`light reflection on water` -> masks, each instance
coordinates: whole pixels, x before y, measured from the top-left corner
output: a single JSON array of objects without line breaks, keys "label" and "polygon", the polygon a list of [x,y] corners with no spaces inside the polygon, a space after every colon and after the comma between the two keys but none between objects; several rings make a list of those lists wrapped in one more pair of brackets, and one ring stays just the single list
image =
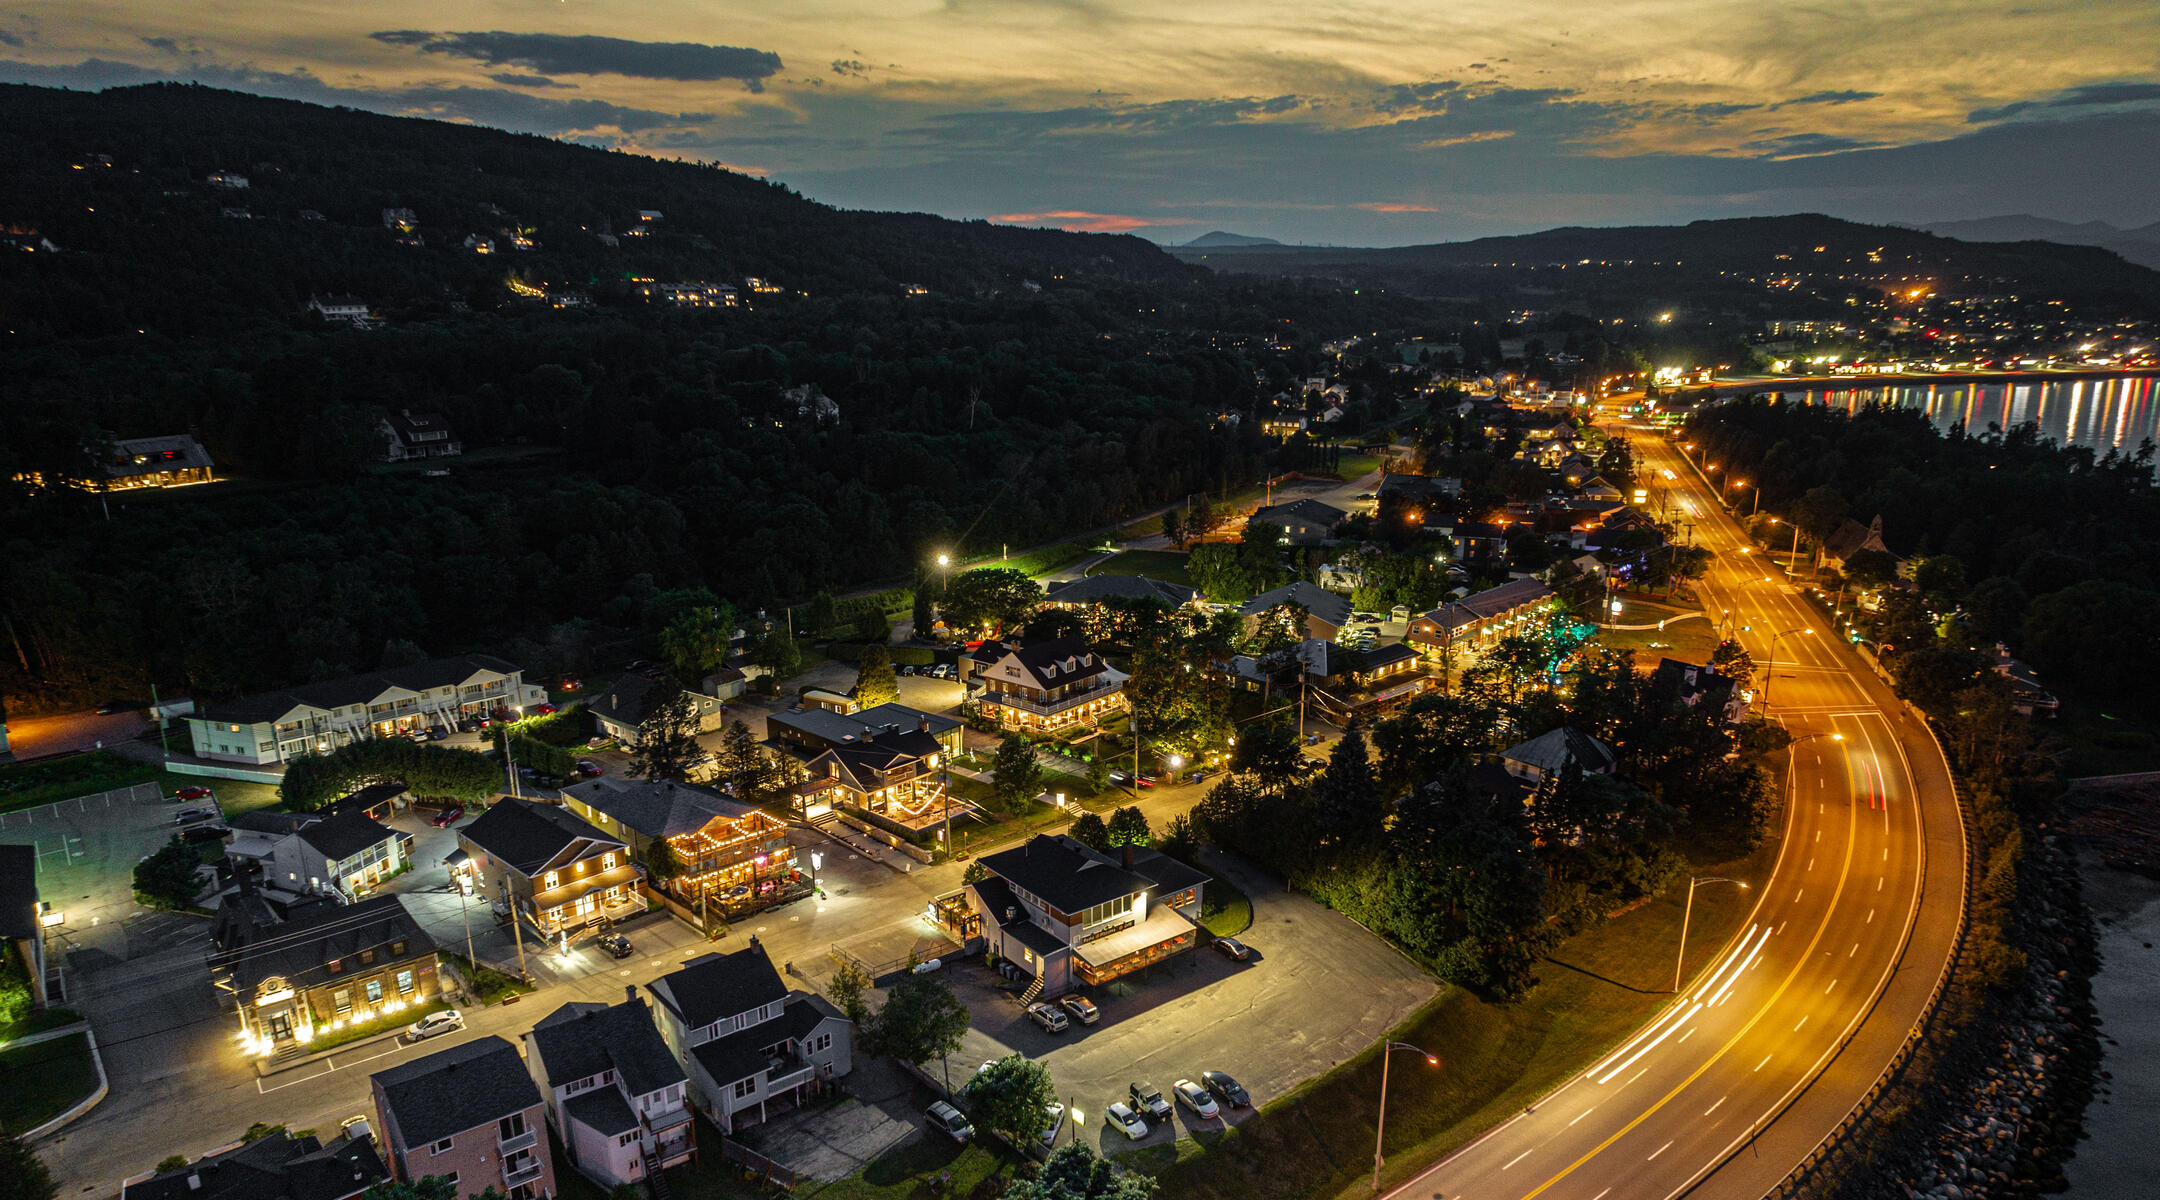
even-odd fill
[{"label": "light reflection on water", "polygon": [[1785,396],[1853,411],[1874,401],[1923,410],[1944,431],[1961,422],[1969,434],[1985,433],[1991,422],[2006,429],[2035,422],[2043,434],[2059,443],[2088,446],[2103,454],[2112,447],[2132,454],[2147,437],[2160,443],[2160,377],[2131,377],[2055,381],[1911,384],[1841,388],[1815,388],[1786,391]]}]

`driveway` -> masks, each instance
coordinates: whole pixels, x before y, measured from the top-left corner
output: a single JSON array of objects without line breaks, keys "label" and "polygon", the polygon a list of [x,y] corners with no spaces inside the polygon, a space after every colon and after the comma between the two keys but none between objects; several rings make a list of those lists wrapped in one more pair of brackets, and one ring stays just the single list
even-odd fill
[{"label": "driveway", "polygon": [[[985,1061],[1017,1051],[1048,1066],[1061,1098],[1083,1110],[1088,1123],[1079,1135],[1100,1146],[1105,1104],[1125,1097],[1129,1083],[1142,1080],[1166,1091],[1178,1078],[1196,1078],[1202,1070],[1224,1070],[1242,1082],[1260,1104],[1361,1052],[1438,989],[1424,970],[1348,919],[1292,892],[1227,855],[1213,854],[1203,865],[1231,876],[1254,901],[1255,923],[1239,937],[1256,951],[1250,962],[1236,963],[1205,947],[1153,969],[1151,975],[1088,990],[1101,1012],[1100,1023],[1047,1034],[1022,1014],[1006,981],[974,960],[956,961],[948,978],[975,1016],[961,1052],[947,1061],[958,1086]],[[1180,1107],[1172,1132],[1154,1128],[1143,1144],[1161,1144],[1189,1132],[1196,1118]],[[1235,1124],[1250,1109],[1218,1118]],[[1123,1136],[1113,1134],[1113,1149],[1124,1148]]]},{"label": "driveway", "polygon": [[156,947],[131,935],[130,921],[139,914],[133,896],[133,870],[139,859],[163,846],[175,832],[174,815],[184,806],[168,805],[156,784],[145,784],[0,815],[0,843],[33,846],[37,855],[37,882],[40,895],[66,918],[52,933],[51,957],[61,960],[71,974],[94,970],[106,963],[124,961]]},{"label": "driveway", "polygon": [[41,717],[16,717],[7,722],[7,748],[18,759],[27,760],[63,753],[109,747],[135,738],[148,729],[150,722],[142,709],[103,715],[89,711]]}]

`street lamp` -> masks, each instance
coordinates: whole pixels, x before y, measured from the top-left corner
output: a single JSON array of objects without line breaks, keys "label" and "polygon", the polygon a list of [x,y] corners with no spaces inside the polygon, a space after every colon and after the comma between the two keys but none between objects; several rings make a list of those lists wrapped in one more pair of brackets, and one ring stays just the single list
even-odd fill
[{"label": "street lamp", "polygon": [[809,853],[813,870],[813,892],[821,891],[818,881],[818,874],[822,866],[822,851],[814,849]]},{"label": "street lamp", "polygon": [[1684,963],[1685,943],[1692,910],[1692,898],[1696,888],[1706,883],[1734,883],[1743,890],[1748,890],[1749,885],[1743,881],[1721,877],[1691,877],[1684,910],[1683,925],[1680,937],[1680,946],[1676,965],[1673,991],[1676,995],[1680,989],[1681,976]]},{"label": "street lamp", "polygon": [[[1792,547],[1789,557],[1788,574],[1797,574],[1797,545],[1800,532],[1796,524],[1791,526],[1793,535]],[[1772,525],[1777,525],[1783,523],[1780,518],[1773,516],[1770,520]]]},{"label": "street lamp", "polygon": [[1769,707],[1770,684],[1774,675],[1774,658],[1776,645],[1783,637],[1796,633],[1804,635],[1812,635],[1814,631],[1811,627],[1797,627],[1774,634],[1767,652],[1764,667],[1765,678],[1763,691],[1764,707],[1766,713]]},{"label": "street lamp", "polygon": [[1383,1046],[1383,1075],[1378,1116],[1376,1123],[1376,1138],[1372,1186],[1372,1191],[1377,1194],[1380,1189],[1380,1174],[1383,1162],[1383,1143],[1386,1100],[1389,1074],[1388,1069],[1390,1057],[1395,1050],[1411,1050],[1423,1055],[1428,1065],[1434,1067],[1439,1065],[1438,1057],[1423,1049],[1407,1043],[1388,1041]]}]

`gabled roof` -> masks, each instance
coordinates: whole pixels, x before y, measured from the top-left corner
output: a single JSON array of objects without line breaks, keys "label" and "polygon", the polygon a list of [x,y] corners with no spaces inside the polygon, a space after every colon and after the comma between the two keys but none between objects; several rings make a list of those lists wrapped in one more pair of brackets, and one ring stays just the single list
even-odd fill
[{"label": "gabled roof", "polygon": [[1345,520],[1348,515],[1345,511],[1309,498],[1302,498],[1281,504],[1263,507],[1255,511],[1250,520],[1279,525],[1292,521],[1331,528]]},{"label": "gabled roof", "polygon": [[729,954],[711,955],[652,981],[648,987],[663,1006],[676,1013],[686,1027],[694,1030],[722,1019],[733,1017],[785,998],[789,990],[762,947],[754,945]]},{"label": "gabled roof", "polygon": [[1364,651],[1359,654],[1356,671],[1370,671],[1389,666],[1401,661],[1416,659],[1417,651],[1407,644],[1398,642]]},{"label": "gabled roof", "polygon": [[1192,602],[1199,596],[1198,589],[1152,579],[1143,575],[1117,575],[1103,574],[1049,584],[1046,599],[1055,604],[1092,604],[1110,600],[1156,600],[1175,608]]},{"label": "gabled roof", "polygon": [[401,836],[397,831],[381,824],[356,808],[334,814],[301,828],[296,836],[334,863],[360,853],[369,847]]},{"label": "gabled roof", "polygon": [[658,839],[697,832],[719,817],[732,821],[759,810],[707,789],[670,781],[648,782],[604,776],[564,788],[563,793],[606,815],[644,837]]},{"label": "gabled roof", "polygon": [[632,999],[612,1006],[572,1002],[541,1019],[527,1036],[539,1052],[550,1088],[615,1069],[625,1092],[634,1098],[686,1081],[686,1075],[667,1048],[644,1001]]},{"label": "gabled roof", "polygon": [[911,731],[927,733],[933,738],[958,727],[961,723],[955,718],[926,712],[895,703],[886,703],[848,715],[813,707],[774,713],[767,717],[768,725],[775,722],[836,747],[854,745],[875,740],[887,734],[899,734]]},{"label": "gabled roof", "polygon": [[1426,613],[1413,624],[1412,634],[1428,636],[1437,632],[1457,629],[1553,596],[1550,588],[1536,578],[1524,578],[1467,596]]},{"label": "gabled roof", "polygon": [[391,1177],[371,1140],[341,1138],[325,1148],[314,1135],[296,1138],[281,1129],[224,1152],[122,1187],[122,1200],[346,1200]]},{"label": "gabled roof", "polygon": [[384,420],[401,443],[408,445],[418,444],[421,436],[425,434],[449,435],[451,431],[448,421],[442,414],[434,412],[415,413],[408,410],[388,415]]},{"label": "gabled roof", "polygon": [[781,1017],[699,1044],[691,1052],[716,1085],[727,1086],[767,1069],[771,1063],[764,1049],[784,1041],[801,1041],[828,1019],[847,1019],[822,998],[804,993],[789,994]]},{"label": "gabled roof", "polygon": [[1005,932],[1039,955],[1052,957],[1067,950],[1066,944],[1048,931],[1036,925],[1004,879],[992,874],[971,885],[984,911]]},{"label": "gabled roof", "polygon": [[[369,970],[393,961],[408,961],[432,956],[437,946],[406,907],[400,894],[374,896],[350,905],[324,907],[280,924],[265,925],[254,919],[243,919],[246,902],[236,897],[215,925],[218,948],[212,962],[230,970],[234,989],[243,995],[267,977],[282,977],[297,987],[312,986],[332,978],[327,963],[341,962],[340,975],[358,973],[357,955],[374,950],[378,960]],[[394,948],[402,942],[402,954]]]},{"label": "gabled roof", "polygon": [[[115,454],[104,463],[105,475],[112,478],[213,466],[212,460],[197,440],[189,435],[165,435],[151,437],[115,440],[112,445]],[[146,460],[138,464],[137,457]]]},{"label": "gabled roof", "polygon": [[998,660],[1012,659],[1013,673],[999,672],[1000,678],[1012,678],[1043,689],[1065,686],[1103,674],[1108,668],[1102,657],[1083,640],[1075,635],[1026,643]]},{"label": "gabled roof", "polygon": [[1339,627],[1348,622],[1353,608],[1350,598],[1304,581],[1297,582],[1254,596],[1239,607],[1242,615],[1253,616],[1288,602],[1299,603],[1310,614],[1329,624]]},{"label": "gabled roof", "polygon": [[1694,664],[1671,658],[1661,658],[1652,676],[1652,688],[1670,688],[1680,702],[1691,707],[1707,702],[1714,707],[1722,708],[1730,702],[1738,682],[1706,666]]},{"label": "gabled roof", "polygon": [[273,721],[301,706],[327,710],[367,703],[394,689],[420,693],[464,683],[480,673],[508,676],[519,674],[519,667],[492,655],[468,654],[358,675],[298,685],[290,688],[264,692],[213,705],[195,719],[251,724],[260,721]]},{"label": "gabled roof", "polygon": [[516,1048],[504,1038],[488,1035],[372,1074],[396,1123],[397,1133],[405,1147],[425,1146],[542,1103],[542,1098]]},{"label": "gabled roof", "polygon": [[637,726],[644,719],[652,692],[660,683],[637,674],[624,674],[604,691],[588,701],[588,710],[597,716],[628,726]]},{"label": "gabled roof", "polygon": [[1146,877],[1155,884],[1158,895],[1173,894],[1194,886],[1210,882],[1213,876],[1154,849],[1141,847],[1134,850],[1134,872]]},{"label": "gabled roof", "polygon": [[1065,836],[1038,835],[1019,847],[983,857],[979,860],[988,871],[1066,914],[1080,913],[1093,906],[1141,892],[1153,886],[1149,879],[1118,866],[1114,861]]},{"label": "gabled roof", "polygon": [[1455,496],[1461,493],[1462,481],[1457,477],[1433,477],[1401,473],[1390,473],[1383,476],[1376,494],[1383,497],[1398,495],[1413,499],[1424,500],[1437,496]]},{"label": "gabled roof", "polygon": [[1823,551],[1826,557],[1841,563],[1864,550],[1874,550],[1890,553],[1882,535],[1882,518],[1877,514],[1868,526],[1862,526],[1852,520],[1847,520],[1823,542]]},{"label": "gabled roof", "polygon": [[625,844],[561,807],[506,796],[459,833],[460,838],[480,848],[492,858],[529,878],[582,838],[617,848]]},{"label": "gabled roof", "polygon": [[1546,774],[1559,774],[1571,761],[1587,773],[1603,773],[1611,771],[1618,761],[1611,748],[1597,739],[1570,726],[1561,726],[1542,735],[1511,747],[1502,752],[1503,759],[1531,766]]}]

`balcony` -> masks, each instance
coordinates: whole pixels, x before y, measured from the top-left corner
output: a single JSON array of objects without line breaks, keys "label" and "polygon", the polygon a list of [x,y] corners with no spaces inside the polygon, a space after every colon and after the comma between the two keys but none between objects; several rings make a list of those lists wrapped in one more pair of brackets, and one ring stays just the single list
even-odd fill
[{"label": "balcony", "polygon": [[1068,694],[1055,700],[1036,700],[1020,694],[993,690],[984,693],[983,701],[1034,713],[1043,716],[1055,716],[1094,701],[1122,698],[1122,686],[1102,686]]},{"label": "balcony", "polygon": [[506,1160],[504,1164],[504,1181],[506,1189],[512,1189],[539,1179],[543,1173],[544,1165],[538,1157],[527,1158],[521,1165],[513,1164]]},{"label": "balcony", "polygon": [[764,1090],[767,1095],[773,1095],[810,1081],[815,1075],[815,1066],[792,1054],[774,1058],[770,1063],[765,1075]]},{"label": "balcony", "polygon": [[536,1129],[529,1128],[524,1132],[499,1141],[499,1150],[506,1159],[517,1152],[533,1148],[538,1144],[538,1133]]}]

